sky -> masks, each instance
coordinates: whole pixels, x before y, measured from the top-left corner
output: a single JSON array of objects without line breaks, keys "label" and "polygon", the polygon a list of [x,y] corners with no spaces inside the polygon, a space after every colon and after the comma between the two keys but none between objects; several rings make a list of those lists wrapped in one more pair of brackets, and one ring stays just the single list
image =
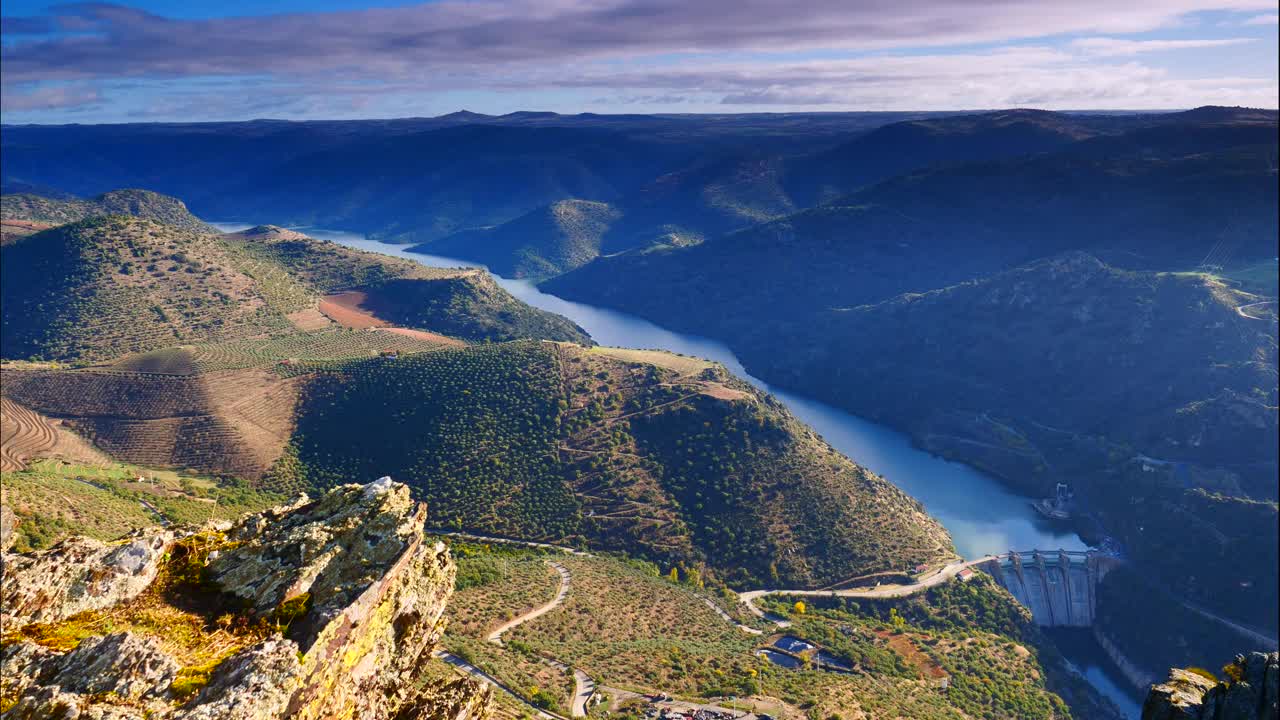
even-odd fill
[{"label": "sky", "polygon": [[985,109],[1013,107],[1056,109],[1178,109],[1210,104],[1277,108],[1278,86],[1276,0],[567,0],[218,0],[53,3],[40,0],[4,0],[0,89],[4,123],[79,123],[277,119],[299,120],[433,116],[463,109],[495,115],[519,110],[610,113],[694,113]]}]

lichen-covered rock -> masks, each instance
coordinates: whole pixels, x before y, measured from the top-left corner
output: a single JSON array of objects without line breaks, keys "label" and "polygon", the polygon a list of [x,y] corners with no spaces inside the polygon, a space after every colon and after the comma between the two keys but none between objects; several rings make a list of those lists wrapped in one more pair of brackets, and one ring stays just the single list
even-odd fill
[{"label": "lichen-covered rock", "polygon": [[83,537],[70,538],[46,551],[22,555],[6,554],[4,558],[4,581],[0,596],[0,621],[8,628],[35,621],[49,622],[63,619],[80,612],[113,606],[138,596],[155,580],[160,561],[175,539],[172,532],[164,530],[138,534],[118,543],[106,543]]},{"label": "lichen-covered rock", "polygon": [[13,543],[14,539],[14,534],[18,523],[17,516],[9,506],[4,504],[0,504],[0,551],[7,551]]},{"label": "lichen-covered rock", "polygon": [[4,717],[27,718],[65,717],[70,718],[143,718],[151,708],[163,709],[167,700],[169,687],[179,669],[178,664],[161,650],[153,639],[138,637],[130,633],[117,633],[109,636],[88,638],[69,653],[59,654],[30,643],[21,643],[4,648],[2,669],[6,683],[6,694],[15,697],[15,704]]},{"label": "lichen-covered rock", "polygon": [[1277,720],[1280,715],[1280,655],[1254,652],[1247,655],[1239,655],[1232,664],[1224,668],[1226,679],[1219,683],[1199,673],[1173,668],[1168,680],[1151,688],[1143,707],[1142,720]]},{"label": "lichen-covered rock", "polygon": [[258,613],[268,613],[288,600],[304,596],[309,609],[291,633],[305,652],[318,632],[396,562],[410,544],[421,539],[425,514],[417,509],[407,487],[385,479],[365,486],[349,485],[334,489],[318,500],[250,517],[228,531],[228,538],[241,544],[219,555],[208,564],[209,579],[224,591],[240,598]]},{"label": "lichen-covered rock", "polygon": [[59,668],[51,680],[66,691],[89,695],[110,693],[120,698],[131,700],[164,696],[180,668],[179,664],[161,650],[153,638],[141,638],[126,631],[110,635],[88,638],[76,648],[60,658]]},{"label": "lichen-covered rock", "polygon": [[[44,553],[12,557],[21,591],[13,593],[19,637],[37,639],[61,626],[57,622],[85,609],[100,609],[139,595],[148,586],[137,578],[155,578],[160,560],[171,547],[175,559],[165,559],[163,592],[147,593],[142,604],[173,602],[216,608],[203,622],[213,623],[228,608],[236,608],[242,621],[253,622],[254,641],[213,664],[183,668],[157,644],[154,627],[86,639],[66,654],[27,642],[14,642],[0,650],[0,668],[6,677],[4,717],[181,720],[321,720],[357,718],[364,720],[462,720],[486,715],[492,698],[488,688],[464,677],[440,687],[421,687],[417,678],[443,628],[442,616],[454,584],[455,567],[445,545],[424,539],[425,506],[412,501],[407,487],[385,478],[373,484],[337,487],[312,503],[308,498],[246,518],[230,527],[207,528],[199,534],[175,538],[169,533],[142,534],[116,546],[75,539]],[[169,598],[174,592],[197,593],[197,597]],[[22,626],[36,619],[48,624]],[[6,575],[5,601],[11,598]]]},{"label": "lichen-covered rock", "polygon": [[255,719],[282,718],[301,670],[296,643],[276,636],[240,652],[220,665],[216,679],[200,692],[193,702],[194,706],[176,715],[182,720],[217,720],[234,718]]}]

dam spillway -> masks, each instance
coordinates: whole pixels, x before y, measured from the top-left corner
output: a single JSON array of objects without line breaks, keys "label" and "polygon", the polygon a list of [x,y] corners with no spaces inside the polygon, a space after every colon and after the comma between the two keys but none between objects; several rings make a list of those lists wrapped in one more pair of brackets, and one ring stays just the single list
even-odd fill
[{"label": "dam spillway", "polygon": [[1036,625],[1050,627],[1090,627],[1095,619],[1097,584],[1117,560],[1094,551],[1032,550],[1023,552],[1013,551],[1000,555],[978,566],[982,570],[990,575],[1022,604],[1031,610]]}]

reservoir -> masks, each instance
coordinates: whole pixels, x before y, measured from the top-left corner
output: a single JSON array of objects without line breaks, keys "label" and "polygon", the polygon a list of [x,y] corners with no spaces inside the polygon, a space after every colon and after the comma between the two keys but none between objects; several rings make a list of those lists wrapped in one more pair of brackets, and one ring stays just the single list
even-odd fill
[{"label": "reservoir", "polygon": [[[950,532],[958,552],[967,559],[1014,550],[1086,550],[1088,546],[1073,530],[1045,519],[1031,507],[1031,499],[1014,493],[995,479],[968,466],[940,458],[915,447],[906,435],[810,398],[780,390],[750,375],[728,347],[714,340],[670,331],[646,320],[620,312],[566,300],[540,291],[532,282],[493,276],[503,288],[529,305],[567,317],[588,332],[601,345],[640,349],[657,349],[714,360],[757,387],[774,395],[797,417],[815,429],[831,446],[861,465],[889,480],[919,501]],[[1122,708],[1127,717],[1136,718],[1140,710],[1134,695],[1127,691],[1096,644],[1091,648],[1076,648],[1067,655],[1096,688]],[[390,245],[352,233],[312,228],[297,228],[310,236],[368,251],[410,259],[432,267],[482,267],[474,262],[405,251],[405,246]],[[228,233],[251,227],[244,223],[212,223]]]}]

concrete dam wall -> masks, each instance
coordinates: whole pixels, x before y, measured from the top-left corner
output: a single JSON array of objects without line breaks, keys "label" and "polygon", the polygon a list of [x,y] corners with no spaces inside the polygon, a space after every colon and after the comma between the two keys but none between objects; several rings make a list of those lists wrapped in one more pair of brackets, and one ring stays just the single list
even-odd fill
[{"label": "concrete dam wall", "polygon": [[1052,627],[1061,626],[1090,627],[1095,619],[1097,583],[1118,562],[1114,558],[1094,552],[1032,550],[1024,552],[1010,552],[996,557],[978,566],[1005,588],[1022,604],[1031,610],[1036,625]]}]

